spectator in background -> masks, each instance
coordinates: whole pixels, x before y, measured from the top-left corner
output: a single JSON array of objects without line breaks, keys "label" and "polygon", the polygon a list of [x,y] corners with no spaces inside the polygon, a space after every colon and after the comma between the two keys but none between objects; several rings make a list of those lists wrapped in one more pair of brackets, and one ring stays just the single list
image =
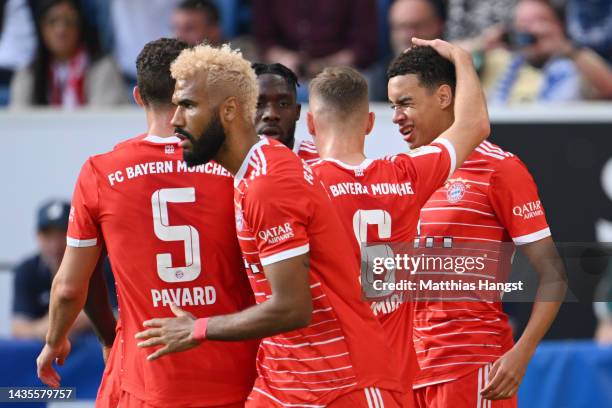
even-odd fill
[{"label": "spectator in background", "polygon": [[0,0],[0,106],[7,104],[9,99],[9,87],[14,71],[23,68],[29,64],[32,60],[36,45],[36,35],[32,12],[28,4],[27,0]]},{"label": "spectator in background", "polygon": [[612,63],[612,1],[608,0],[568,0],[566,10],[566,15],[568,32],[572,40],[578,45],[584,47],[588,47],[596,51],[610,63]]},{"label": "spectator in background", "polygon": [[441,1],[431,0],[396,0],[391,6],[389,10],[389,19],[392,48],[395,56],[397,56],[404,51],[412,46],[412,38],[415,37],[426,40],[431,40],[443,37],[444,23],[444,16],[443,5]]},{"label": "spectator in background", "polygon": [[130,96],[133,88],[136,84],[136,58],[146,43],[159,38],[172,36],[170,17],[180,0],[108,0],[113,34],[114,54],[127,85],[126,92]]},{"label": "spectator in background", "polygon": [[26,68],[19,70],[12,79],[10,102],[11,107],[38,106],[48,105],[72,108],[88,105],[98,106],[120,104],[128,101],[119,72],[111,58],[100,55],[96,36],[85,25],[78,4],[71,0],[44,0],[40,6],[37,22],[41,36],[33,63]]},{"label": "spectator in background", "polygon": [[[333,1],[323,0],[301,1],[269,0],[253,0],[253,22],[256,41],[264,60],[274,63],[280,63],[297,73],[301,79],[311,78],[327,66],[346,65],[354,66],[364,69],[378,59],[377,9],[375,0],[337,0]],[[306,95],[302,93],[298,95],[300,100],[304,100]],[[307,86],[299,88],[303,93]]]},{"label": "spectator in background", "polygon": [[[222,28],[221,24],[222,18],[220,11],[213,0],[182,0],[177,6],[172,15],[172,29],[176,38],[191,45],[195,45],[204,42],[216,46],[226,42],[222,35]],[[256,51],[252,40],[247,36],[233,38],[231,43],[232,49],[240,49],[246,59],[253,61],[258,59]]]},{"label": "spectator in background", "polygon": [[447,0],[447,9],[446,38],[452,41],[463,40],[480,36],[486,29],[496,24],[505,22],[511,16],[518,0]]},{"label": "spectator in background", "polygon": [[[62,260],[66,244],[66,234],[70,209],[69,203],[55,200],[47,203],[40,207],[37,217],[37,237],[39,252],[35,255],[27,259],[14,270],[14,294],[12,330],[14,337],[44,340],[46,335],[49,323],[48,316],[49,299],[52,280],[57,271]],[[88,318],[81,312],[73,328],[73,333],[81,332],[89,327]]]},{"label": "spectator in background", "polygon": [[[512,30],[505,33],[503,29],[497,30],[497,40],[491,40],[491,33],[484,34],[490,39],[480,42],[494,48],[484,53],[484,64],[481,71],[481,78],[490,102],[494,104],[529,102],[562,102],[579,100],[585,96],[612,98],[612,71],[605,61],[591,50],[574,47],[565,35],[562,21],[549,2],[542,0],[521,0],[515,9]],[[512,49],[507,50],[502,41],[506,34]]]},{"label": "spectator in background", "polygon": [[412,46],[412,38],[415,37],[426,40],[442,38],[444,27],[444,7],[441,0],[396,0],[391,5],[388,16],[390,29],[390,36],[393,55],[388,56],[380,61],[366,73],[370,90],[370,99],[374,101],[388,101],[387,94],[387,81],[386,72],[391,60]]},{"label": "spectator in background", "polygon": [[205,41],[210,45],[217,46],[222,42],[222,30],[220,24],[220,16],[219,11],[215,4],[209,0],[184,0],[179,3],[172,16],[172,25],[175,38],[185,42],[191,45],[199,44]]}]

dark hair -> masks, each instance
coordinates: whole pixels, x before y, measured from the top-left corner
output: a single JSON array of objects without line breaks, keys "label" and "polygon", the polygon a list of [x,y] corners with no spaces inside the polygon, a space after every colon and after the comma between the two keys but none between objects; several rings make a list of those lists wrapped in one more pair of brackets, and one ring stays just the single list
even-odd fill
[{"label": "dark hair", "polygon": [[454,65],[435,51],[432,47],[426,46],[424,47],[414,47],[401,54],[392,61],[387,71],[387,78],[390,79],[396,76],[412,74],[417,75],[419,82],[427,88],[432,89],[444,84],[449,85],[454,93],[456,84],[456,77]]},{"label": "dark hair", "polygon": [[214,25],[218,25],[220,21],[220,14],[219,10],[213,1],[205,0],[182,0],[177,6],[177,10],[194,11],[202,11],[206,16],[208,23]]},{"label": "dark hair", "polygon": [[164,105],[171,104],[172,96],[175,85],[175,81],[172,77],[170,71],[170,67],[172,63],[184,49],[190,48],[188,44],[177,39],[165,38],[161,38],[147,43],[139,54],[136,61],[137,77],[137,85],[143,101],[147,105]]},{"label": "dark hair", "polygon": [[355,68],[339,66],[341,67],[328,67],[311,80],[309,87],[310,95],[320,97],[325,102],[326,106],[341,114],[344,117],[348,117],[350,113],[355,111],[355,108],[368,101],[368,85],[366,80]]},{"label": "dark hair", "polygon": [[252,64],[252,68],[253,68],[257,76],[268,74],[281,76],[286,82],[289,87],[297,94],[297,87],[299,86],[298,79],[295,73],[290,69],[284,65],[279,63],[269,64],[256,62]]},{"label": "dark hair", "polygon": [[32,96],[32,102],[36,105],[48,105],[49,101],[48,99],[49,85],[48,77],[49,69],[51,62],[51,55],[43,40],[42,35],[41,25],[44,18],[51,8],[62,3],[66,3],[76,10],[79,17],[79,22],[80,40],[87,53],[90,63],[101,57],[99,39],[92,25],[87,23],[81,8],[78,2],[74,0],[42,0],[35,8],[38,42],[37,50],[31,65],[34,77],[34,84]]}]

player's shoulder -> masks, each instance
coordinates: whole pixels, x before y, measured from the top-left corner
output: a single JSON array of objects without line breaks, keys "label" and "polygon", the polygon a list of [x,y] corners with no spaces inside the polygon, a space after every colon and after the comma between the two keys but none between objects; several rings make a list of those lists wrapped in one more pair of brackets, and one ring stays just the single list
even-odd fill
[{"label": "player's shoulder", "polygon": [[477,166],[488,168],[492,170],[492,177],[496,179],[506,179],[506,181],[513,179],[519,179],[525,176],[530,176],[529,170],[523,161],[517,155],[507,151],[496,145],[488,141],[483,141],[475,150],[466,161],[462,167]]},{"label": "player's shoulder", "polygon": [[244,181],[250,189],[256,186],[272,184],[277,183],[282,180],[295,178],[299,175],[301,177],[303,170],[303,163],[294,153],[281,143],[275,140],[263,137],[250,149],[235,177],[235,186]]},{"label": "player's shoulder", "polygon": [[282,168],[288,166],[302,168],[301,161],[290,149],[280,142],[276,140],[264,138],[255,146],[255,150],[251,156],[251,161],[257,163],[264,163],[268,162],[272,169]]},{"label": "player's shoulder", "polygon": [[320,160],[320,157],[315,144],[311,141],[307,140],[303,140],[295,144],[293,151],[296,155],[305,162],[310,165],[314,164]]},{"label": "player's shoulder", "polygon": [[478,160],[482,162],[487,162],[494,166],[500,165],[501,163],[506,161],[510,162],[514,160],[518,159],[514,154],[503,149],[499,146],[492,143],[485,139],[481,144],[477,146],[472,154],[467,161],[473,161]]},{"label": "player's shoulder", "polygon": [[147,135],[145,134],[140,134],[140,135],[124,140],[118,143],[114,146],[113,150],[116,150],[124,148],[130,146],[139,142],[143,140]]},{"label": "player's shoulder", "polygon": [[314,142],[309,140],[302,140],[297,143],[296,142],[295,150],[293,150],[297,152],[301,151],[305,151],[319,155],[316,146]]},{"label": "player's shoulder", "polygon": [[88,161],[92,163],[99,163],[103,162],[107,160],[111,161],[122,155],[129,154],[127,152],[132,150],[138,143],[144,139],[146,135],[138,135],[138,136],[127,139],[120,142],[115,145],[112,149],[89,157]]}]

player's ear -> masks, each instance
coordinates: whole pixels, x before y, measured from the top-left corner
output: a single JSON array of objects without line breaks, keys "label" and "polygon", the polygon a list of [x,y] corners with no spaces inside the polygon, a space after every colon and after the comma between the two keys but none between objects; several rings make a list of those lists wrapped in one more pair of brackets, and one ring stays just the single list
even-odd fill
[{"label": "player's ear", "polygon": [[368,135],[370,134],[373,129],[375,122],[375,113],[373,112],[369,112],[368,114],[368,118],[366,130],[365,134]]},{"label": "player's ear", "polygon": [[132,94],[133,94],[133,97],[137,105],[141,107],[144,107],[144,103],[142,99],[138,86],[134,86]]},{"label": "player's ear", "polygon": [[452,105],[453,96],[451,87],[447,84],[443,84],[437,89],[436,94],[441,109],[445,109]]},{"label": "player's ear", "polygon": [[309,111],[307,114],[307,125],[310,135],[315,136],[316,136],[316,129],[314,121],[314,117],[312,113],[312,112]]},{"label": "player's ear", "polygon": [[222,121],[229,122],[233,122],[237,117],[239,113],[237,97],[231,96],[226,99],[221,105],[220,114]]}]

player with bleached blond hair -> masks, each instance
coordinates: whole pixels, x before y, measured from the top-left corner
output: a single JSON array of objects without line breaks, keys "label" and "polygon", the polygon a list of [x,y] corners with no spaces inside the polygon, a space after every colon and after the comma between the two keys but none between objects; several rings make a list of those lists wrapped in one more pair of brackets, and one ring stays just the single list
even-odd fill
[{"label": "player with bleached blond hair", "polygon": [[256,105],[257,87],[255,72],[241,54],[225,46],[218,48],[202,45],[182,52],[173,65],[172,72],[177,81],[173,100],[178,107],[172,121],[183,140],[184,158],[190,165],[197,166],[213,159],[234,175],[234,201],[237,232],[246,268],[257,304],[239,312],[198,319],[175,308],[178,317],[166,319],[153,319],[143,323],[149,328],[138,334],[142,347],[161,346],[148,357],[153,360],[170,353],[185,350],[214,341],[227,341],[262,338],[257,360],[258,376],[246,407],[401,407],[408,384],[399,383],[399,363],[394,359],[380,326],[367,305],[361,299],[358,279],[359,263],[351,254],[350,242],[334,212],[331,202],[317,177],[293,152],[279,142],[257,136],[253,119]]}]

